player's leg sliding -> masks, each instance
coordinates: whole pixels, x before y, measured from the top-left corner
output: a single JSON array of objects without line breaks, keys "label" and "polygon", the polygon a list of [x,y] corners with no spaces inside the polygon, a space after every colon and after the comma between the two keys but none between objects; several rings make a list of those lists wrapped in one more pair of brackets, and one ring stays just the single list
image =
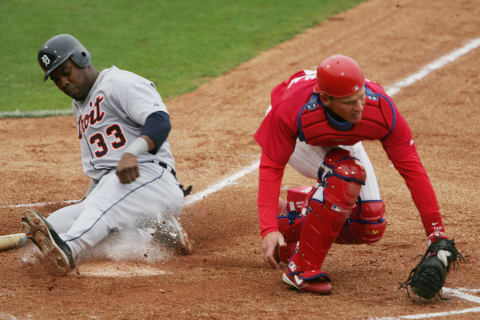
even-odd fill
[{"label": "player's leg sliding", "polygon": [[42,252],[53,267],[52,271],[57,274],[61,275],[65,275],[74,267],[74,263],[71,251],[69,247],[58,235],[44,218],[34,210],[29,210],[22,219],[22,224],[25,233],[29,238]]},{"label": "player's leg sliding", "polygon": [[351,157],[348,151],[336,147],[326,155],[324,163],[326,171],[322,180],[323,188],[318,189],[308,202],[308,211],[303,221],[297,249],[289,261],[288,266],[282,278],[284,282],[301,291],[323,294],[331,293],[332,288],[329,275],[321,269],[325,256],[342,229],[347,219],[356,205],[361,186],[365,181],[366,175],[363,165],[356,159]]}]

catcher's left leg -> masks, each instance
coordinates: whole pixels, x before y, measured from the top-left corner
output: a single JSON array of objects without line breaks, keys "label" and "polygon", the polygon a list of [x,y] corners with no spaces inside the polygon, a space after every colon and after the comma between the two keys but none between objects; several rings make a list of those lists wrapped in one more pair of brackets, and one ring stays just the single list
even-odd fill
[{"label": "catcher's left leg", "polygon": [[363,165],[356,159],[350,156],[349,152],[343,149],[335,148],[326,155],[324,160],[325,170],[322,181],[323,186],[318,189],[308,203],[308,212],[304,218],[299,240],[298,248],[290,260],[287,269],[283,275],[283,281],[301,291],[313,292],[327,295],[331,290],[329,275],[320,269],[328,251],[341,230],[347,218],[355,206],[360,193],[361,185],[365,183],[365,171]]}]

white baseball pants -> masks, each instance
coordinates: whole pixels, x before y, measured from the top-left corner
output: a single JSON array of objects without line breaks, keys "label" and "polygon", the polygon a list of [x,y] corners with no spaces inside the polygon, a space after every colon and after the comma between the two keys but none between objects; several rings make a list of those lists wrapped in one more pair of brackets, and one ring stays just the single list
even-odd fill
[{"label": "white baseball pants", "polygon": [[70,246],[74,259],[83,250],[93,247],[115,230],[134,227],[143,220],[168,215],[178,216],[182,209],[184,196],[175,177],[166,169],[155,163],[139,163],[140,175],[135,181],[129,184],[120,184],[114,170],[103,176],[95,187],[84,200],[76,204],[59,209],[50,215],[47,219],[57,233]]}]

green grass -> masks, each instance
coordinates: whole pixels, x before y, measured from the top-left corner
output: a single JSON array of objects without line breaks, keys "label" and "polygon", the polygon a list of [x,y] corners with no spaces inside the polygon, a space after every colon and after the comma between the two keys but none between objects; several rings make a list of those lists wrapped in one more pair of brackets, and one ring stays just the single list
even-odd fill
[{"label": "green grass", "polygon": [[157,1],[137,0],[58,1],[48,0],[0,0],[0,25],[2,49],[0,64],[3,79],[0,88],[0,112],[19,110],[24,111],[59,109],[69,109],[71,100],[57,89],[51,81],[42,85],[42,72],[36,60],[37,51],[48,38],[60,33],[70,33],[77,37],[92,53],[94,65],[100,70],[113,65],[139,74],[155,82],[163,98],[167,100],[192,90],[207,81],[222,74],[255,56],[260,52],[291,38],[306,28],[313,26],[332,15],[358,4],[361,0],[252,0],[232,1],[210,0],[161,0]]}]

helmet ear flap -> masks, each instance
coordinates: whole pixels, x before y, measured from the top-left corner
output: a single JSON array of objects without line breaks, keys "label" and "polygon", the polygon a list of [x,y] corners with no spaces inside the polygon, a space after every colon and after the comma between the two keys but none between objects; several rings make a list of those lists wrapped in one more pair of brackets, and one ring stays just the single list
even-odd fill
[{"label": "helmet ear flap", "polygon": [[74,52],[70,58],[72,59],[72,60],[78,67],[83,68],[84,68],[91,64],[91,56],[89,52],[85,49],[85,50]]}]

